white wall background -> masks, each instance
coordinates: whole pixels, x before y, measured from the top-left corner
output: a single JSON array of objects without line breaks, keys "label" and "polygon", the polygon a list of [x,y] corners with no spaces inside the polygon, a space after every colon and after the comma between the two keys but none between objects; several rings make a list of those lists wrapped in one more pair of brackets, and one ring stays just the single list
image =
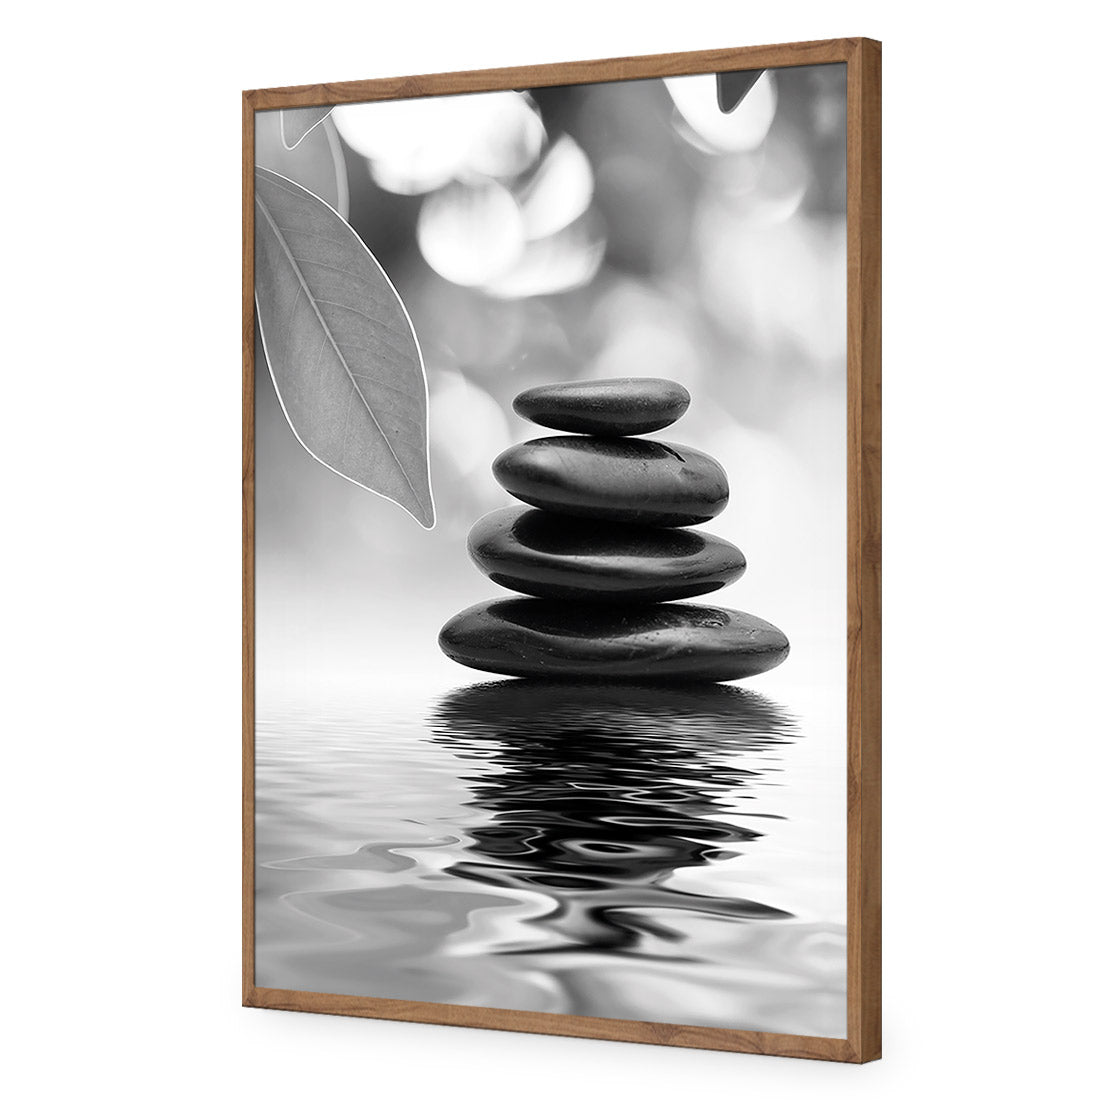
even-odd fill
[{"label": "white wall background", "polygon": [[[704,1090],[760,1097],[920,1097],[996,1089],[999,1095],[1081,1093],[1095,1017],[1096,533],[1096,87],[1081,6],[1053,0],[1025,17],[970,3],[555,3],[198,3],[19,6],[5,16],[4,331],[4,650],[4,1037],[14,1096],[59,1096],[99,1088],[116,1096],[297,1096],[600,1097]],[[885,39],[886,843],[885,1061],[865,1068],[245,1010],[238,1002],[239,580],[239,93],[240,88],[848,35]]]}]

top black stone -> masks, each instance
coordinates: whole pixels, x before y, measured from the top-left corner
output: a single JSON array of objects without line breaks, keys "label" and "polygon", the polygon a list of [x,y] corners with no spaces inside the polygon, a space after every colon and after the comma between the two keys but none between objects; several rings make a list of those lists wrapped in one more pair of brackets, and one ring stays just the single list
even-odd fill
[{"label": "top black stone", "polygon": [[513,408],[521,416],[543,426],[564,431],[603,436],[626,436],[650,433],[673,424],[684,414],[690,402],[689,392],[676,382],[657,378],[621,378],[617,379],[576,381],[539,386],[523,392],[514,399]]}]

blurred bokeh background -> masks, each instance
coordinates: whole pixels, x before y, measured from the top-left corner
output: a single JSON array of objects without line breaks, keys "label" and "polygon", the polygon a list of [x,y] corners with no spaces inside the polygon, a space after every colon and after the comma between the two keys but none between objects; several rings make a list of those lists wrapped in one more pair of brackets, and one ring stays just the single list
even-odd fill
[{"label": "blurred bokeh background", "polygon": [[262,360],[257,371],[257,548],[259,693],[304,690],[306,683],[467,682],[478,674],[449,665],[434,646],[438,626],[463,606],[499,593],[467,560],[464,543],[468,529],[483,512],[510,502],[489,473],[492,459],[512,442],[546,433],[511,413],[511,398],[531,385],[576,378],[655,374],[682,382],[694,397],[685,419],[660,435],[709,451],[728,469],[731,504],[708,528],[740,545],[750,565],[739,584],[709,599],[772,619],[792,636],[792,664],[811,638],[843,655],[845,548],[845,66],[768,70],[733,113],[720,112],[714,74],[342,106],[291,152],[281,146],[278,112],[257,114],[257,162],[303,183],[343,213],[386,270],[405,302],[422,346],[430,398],[431,471],[439,522],[424,532],[403,511],[325,470],[298,445],[282,415]]}]

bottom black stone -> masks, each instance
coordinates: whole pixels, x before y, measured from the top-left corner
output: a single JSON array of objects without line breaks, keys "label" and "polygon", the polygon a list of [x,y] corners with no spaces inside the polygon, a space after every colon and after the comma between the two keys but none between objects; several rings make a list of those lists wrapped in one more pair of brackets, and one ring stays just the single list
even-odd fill
[{"label": "bottom black stone", "polygon": [[743,612],[696,604],[674,604],[617,606],[522,598],[491,601],[473,606],[453,617],[440,631],[439,642],[444,653],[456,662],[487,672],[526,677],[578,677],[629,680],[670,679],[719,682],[740,679],[775,668],[786,658],[790,644],[781,630],[763,620]]}]

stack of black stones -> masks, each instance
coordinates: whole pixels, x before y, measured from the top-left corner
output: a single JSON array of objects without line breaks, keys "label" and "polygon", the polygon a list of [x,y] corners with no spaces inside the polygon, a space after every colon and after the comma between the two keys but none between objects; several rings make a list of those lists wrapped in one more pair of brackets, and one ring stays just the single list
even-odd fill
[{"label": "stack of black stones", "polygon": [[790,644],[782,631],[751,614],[699,604],[666,602],[713,592],[739,578],[747,566],[739,548],[713,534],[684,530],[719,515],[728,502],[728,482],[723,468],[710,456],[680,444],[634,438],[670,426],[685,413],[691,398],[683,387],[667,380],[634,378],[544,385],[517,396],[514,411],[537,424],[574,434],[538,438],[507,449],[492,464],[495,478],[510,494],[531,507],[511,506],[486,515],[470,530],[468,549],[475,563],[495,583],[530,597],[487,601],[459,613],[444,626],[438,639],[445,654],[460,663],[487,672],[530,677],[728,681],[767,671],[784,661]]}]

